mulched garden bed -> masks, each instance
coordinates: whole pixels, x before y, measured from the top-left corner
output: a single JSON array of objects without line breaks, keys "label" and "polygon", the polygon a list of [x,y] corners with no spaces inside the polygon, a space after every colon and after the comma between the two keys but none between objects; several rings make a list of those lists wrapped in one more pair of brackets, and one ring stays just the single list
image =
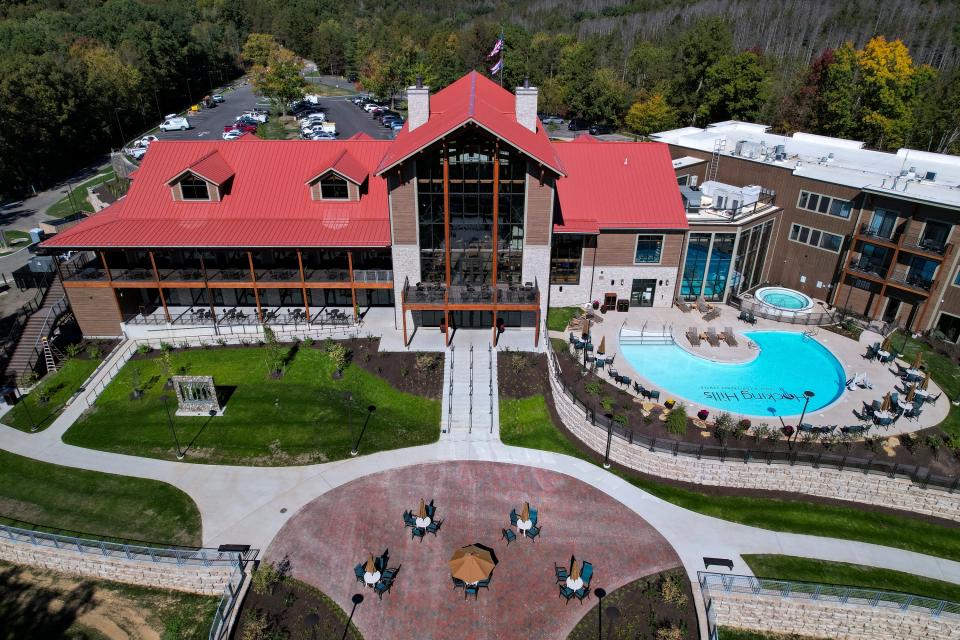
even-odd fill
[{"label": "mulched garden bed", "polygon": [[[605,638],[623,640],[639,638],[650,638],[658,640],[694,640],[699,638],[697,619],[690,582],[681,568],[651,575],[623,586],[608,594],[603,601],[603,633]],[[598,635],[598,601],[591,596],[592,607],[580,621],[569,635],[567,640],[593,640]]]},{"label": "mulched garden bed", "polygon": [[[732,416],[730,428],[719,434],[711,422],[720,414],[711,411],[708,424],[688,416],[685,433],[671,433],[662,417],[663,407],[657,404],[648,415],[644,415],[643,400],[615,385],[605,372],[583,374],[582,364],[570,354],[565,341],[554,339],[553,343],[561,371],[561,379],[579,401],[602,415],[620,416],[620,424],[638,434],[660,440],[665,444],[674,441],[717,447],[722,444],[731,448],[752,450],[761,455],[768,452],[784,452],[792,450],[782,433],[779,421],[752,425],[750,432],[738,427],[738,416]],[[804,434],[794,439],[793,448],[803,453],[827,453],[867,459],[876,458],[885,462],[928,467],[934,475],[960,476],[960,442],[951,441],[950,436],[935,426],[906,435],[896,436],[900,444],[884,448],[884,443],[893,434],[878,431],[869,438],[859,440],[835,438],[826,441]],[[669,398],[662,394],[661,402]]]},{"label": "mulched garden bed", "polygon": [[550,385],[546,375],[547,358],[546,354],[505,351],[498,353],[498,380],[500,384],[499,396],[507,398],[518,399],[539,395],[545,396],[550,394]]},{"label": "mulched garden bed", "polygon": [[[235,628],[232,636],[233,640],[265,640],[275,638],[338,639],[342,637],[347,624],[347,616],[340,607],[320,591],[311,586],[290,577],[286,577],[273,586],[272,592],[256,593],[252,588],[248,591],[239,611]],[[353,624],[345,637],[354,640],[362,640],[362,636]]]}]

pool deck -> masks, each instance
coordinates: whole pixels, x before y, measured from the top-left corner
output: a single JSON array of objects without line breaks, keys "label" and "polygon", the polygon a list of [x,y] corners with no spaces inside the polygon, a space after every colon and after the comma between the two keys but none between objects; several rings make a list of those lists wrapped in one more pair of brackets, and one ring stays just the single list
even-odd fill
[{"label": "pool deck", "polygon": [[[619,350],[620,329],[626,328],[649,333],[671,333],[677,346],[695,355],[718,362],[733,363],[750,361],[757,356],[757,351],[743,334],[747,332],[771,330],[801,333],[812,329],[816,332],[812,337],[832,352],[842,364],[847,379],[864,372],[874,388],[845,390],[836,401],[821,409],[808,413],[803,421],[816,425],[837,425],[842,426],[862,424],[852,411],[861,412],[864,403],[881,400],[888,391],[895,391],[902,381],[895,375],[896,367],[864,359],[867,346],[884,339],[880,335],[865,331],[858,342],[822,328],[795,325],[759,318],[753,326],[738,320],[739,310],[726,305],[715,305],[721,316],[707,323],[695,309],[686,314],[677,308],[632,308],[626,312],[609,312],[598,317],[602,320],[592,325],[593,344],[597,345],[605,336],[608,354],[616,353],[614,367],[622,374],[629,376],[646,387],[661,390],[661,401],[672,398],[686,405],[689,415],[695,415],[700,408],[709,408],[704,404],[676,394],[660,386],[634,369]],[[912,432],[939,424],[946,418],[950,407],[949,399],[944,395],[934,404],[927,404],[918,420],[899,419],[895,424],[874,432],[887,435]],[[691,345],[685,335],[690,326],[702,334],[711,326],[719,334],[727,327],[732,328],[739,346],[732,347],[723,342],[714,348],[704,339],[697,347]],[[736,417],[745,417],[756,423],[773,423],[778,421],[777,417],[732,413]],[[934,398],[941,393],[941,389],[931,380],[928,388]],[[567,338],[567,334],[552,333],[553,337]],[[604,373],[599,379],[611,382]],[[718,410],[709,406],[712,414]]]}]

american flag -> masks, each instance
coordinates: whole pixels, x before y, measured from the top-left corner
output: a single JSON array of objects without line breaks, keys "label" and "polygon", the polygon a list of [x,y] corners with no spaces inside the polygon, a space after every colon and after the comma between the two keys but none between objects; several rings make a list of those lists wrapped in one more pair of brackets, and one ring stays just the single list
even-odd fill
[{"label": "american flag", "polygon": [[503,66],[503,61],[501,58],[497,63],[492,66],[489,71],[492,75],[496,75],[502,70]]},{"label": "american flag", "polygon": [[501,36],[496,42],[491,51],[487,57],[491,58],[495,56],[500,53],[504,45],[504,41]]}]

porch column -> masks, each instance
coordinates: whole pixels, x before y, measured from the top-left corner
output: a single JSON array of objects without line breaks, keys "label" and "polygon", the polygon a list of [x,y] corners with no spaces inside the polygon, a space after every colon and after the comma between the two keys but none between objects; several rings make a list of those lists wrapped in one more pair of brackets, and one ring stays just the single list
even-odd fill
[{"label": "porch column", "polygon": [[348,264],[348,271],[350,286],[352,304],[355,314],[359,316],[356,299],[356,291],[354,277],[352,255],[352,250],[347,250]]},{"label": "porch column", "polygon": [[300,277],[303,300],[306,317],[308,326],[310,324],[311,314],[308,299],[308,291],[305,285],[305,274],[303,266],[302,253],[301,249],[297,249],[297,254]]},{"label": "porch column", "polygon": [[217,319],[214,307],[212,293],[209,286],[208,274],[206,269],[202,251],[198,252],[204,284],[204,289],[211,314],[211,317],[216,327]]},{"label": "porch column", "polygon": [[247,254],[250,272],[253,284],[253,289],[255,297],[255,301],[257,308],[258,321],[263,325],[263,317],[259,294],[257,287],[257,283],[255,271],[252,259],[252,252],[247,250]]},{"label": "porch column", "polygon": [[157,282],[159,295],[166,319],[169,324],[171,321],[171,317],[166,303],[165,298],[160,281],[159,273],[155,261],[154,253],[151,249],[148,253],[154,274],[155,280]]}]

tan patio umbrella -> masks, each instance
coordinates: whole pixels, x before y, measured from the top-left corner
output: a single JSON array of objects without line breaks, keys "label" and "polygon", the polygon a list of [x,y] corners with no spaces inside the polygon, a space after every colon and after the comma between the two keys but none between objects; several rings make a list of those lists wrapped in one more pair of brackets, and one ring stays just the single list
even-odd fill
[{"label": "tan patio umbrella", "polygon": [[885,339],[880,349],[886,352],[890,352],[892,340],[892,334]]},{"label": "tan patio umbrella", "polygon": [[906,397],[906,402],[912,402],[917,388],[917,384],[913,384],[910,389]]},{"label": "tan patio umbrella", "polygon": [[582,563],[573,560],[571,567],[570,576],[569,576],[571,580],[577,580],[580,576],[582,567]]},{"label": "tan patio umbrella", "polygon": [[929,373],[925,371],[923,379],[921,383],[920,388],[924,390],[927,390],[929,385],[930,379]]},{"label": "tan patio umbrella", "polygon": [[597,350],[597,355],[601,355],[605,354],[605,336],[601,338],[601,341]]},{"label": "tan patio umbrella", "polygon": [[524,502],[524,505],[521,511],[520,518],[521,520],[525,521],[530,519],[530,511],[528,502]]},{"label": "tan patio umbrella", "polygon": [[923,362],[922,358],[923,356],[922,352],[918,352],[912,366],[913,369],[918,369],[922,366]]},{"label": "tan patio umbrella", "polygon": [[418,517],[422,518],[426,517],[426,512],[424,499],[423,501],[422,497],[419,503]]},{"label": "tan patio umbrella", "polygon": [[370,553],[368,559],[367,563],[366,563],[364,568],[367,573],[374,573],[376,569],[375,563],[374,561],[374,557],[372,553]]},{"label": "tan patio umbrella", "polygon": [[590,334],[591,322],[589,318],[589,316],[583,326],[582,337],[585,338],[589,336]]},{"label": "tan patio umbrella", "polygon": [[889,391],[884,397],[881,407],[881,411],[888,411],[890,408],[891,400],[891,396]]},{"label": "tan patio umbrella", "polygon": [[468,583],[474,583],[489,577],[496,564],[496,560],[490,551],[474,543],[456,550],[448,563],[453,577]]}]

